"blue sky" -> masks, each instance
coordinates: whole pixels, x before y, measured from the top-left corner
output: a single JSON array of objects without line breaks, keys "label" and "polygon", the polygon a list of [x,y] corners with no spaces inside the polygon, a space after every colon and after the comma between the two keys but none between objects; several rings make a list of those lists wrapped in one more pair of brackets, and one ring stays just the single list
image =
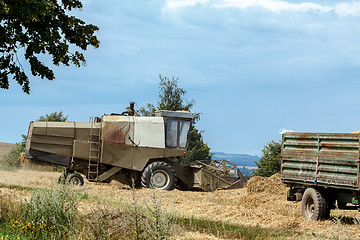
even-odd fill
[{"label": "blue sky", "polygon": [[[279,129],[284,128],[297,131],[332,132],[349,132],[360,130],[360,82],[358,77],[360,72],[360,1],[346,1],[342,0],[324,1],[231,0],[217,1],[205,0],[153,1],[96,1],[84,1],[84,10],[71,12],[87,22],[99,26],[100,30],[97,35],[102,45],[97,49],[90,48],[85,54],[88,64],[84,67],[52,67],[56,77],[54,81],[32,78],[30,96],[22,93],[20,87],[11,82],[11,90],[0,90],[0,142],[18,142],[21,134],[26,133],[29,122],[53,111],[63,111],[73,121],[88,121],[90,116],[100,116],[105,113],[122,112],[130,101],[135,101],[138,107],[157,102],[159,74],[179,78],[179,86],[187,90],[186,99],[195,99],[194,111],[203,113],[197,128],[204,130],[204,139],[213,151],[221,151],[229,153],[244,153],[260,155],[264,145],[271,140],[280,140]],[[45,62],[51,66],[51,61],[44,56]]]}]

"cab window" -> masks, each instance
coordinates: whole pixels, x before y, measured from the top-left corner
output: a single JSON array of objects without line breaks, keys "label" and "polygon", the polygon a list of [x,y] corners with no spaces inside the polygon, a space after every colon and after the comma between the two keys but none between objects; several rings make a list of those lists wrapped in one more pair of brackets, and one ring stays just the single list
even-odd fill
[{"label": "cab window", "polygon": [[166,146],[168,147],[175,148],[179,147],[180,148],[186,148],[188,143],[188,135],[191,123],[191,121],[187,120],[168,119],[166,123]]},{"label": "cab window", "polygon": [[177,147],[177,132],[178,124],[177,120],[175,120],[169,119],[168,121],[167,119],[167,123],[166,140],[166,145],[169,147]]},{"label": "cab window", "polygon": [[190,121],[180,121],[179,132],[179,147],[182,148],[186,148],[187,146],[188,137],[188,133],[190,128]]}]

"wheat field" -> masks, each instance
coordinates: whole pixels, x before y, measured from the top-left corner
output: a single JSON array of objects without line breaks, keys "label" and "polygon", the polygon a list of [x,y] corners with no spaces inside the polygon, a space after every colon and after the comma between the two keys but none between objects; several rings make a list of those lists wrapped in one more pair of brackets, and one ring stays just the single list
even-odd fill
[{"label": "wheat field", "polygon": [[[99,204],[104,203],[114,206],[131,203],[135,198],[138,203],[145,205],[153,195],[161,202],[161,208],[168,214],[184,219],[200,219],[206,221],[245,227],[258,227],[269,231],[276,230],[290,232],[284,239],[310,238],[319,239],[329,238],[344,239],[351,237],[360,238],[360,231],[357,224],[352,224],[359,214],[355,211],[346,211],[332,210],[330,220],[322,221],[313,221],[305,219],[301,216],[301,203],[286,201],[286,186],[281,183],[279,173],[269,178],[256,177],[249,181],[246,188],[233,190],[219,190],[212,192],[182,191],[178,190],[168,191],[158,191],[150,189],[143,189],[131,190],[129,187],[115,181],[108,184],[85,182],[84,187],[75,187],[74,190],[88,195],[97,201],[84,201],[79,204],[80,211],[86,214]],[[51,172],[28,170],[23,169],[15,171],[0,171],[0,181],[4,186],[0,189],[0,193],[23,199],[29,198],[31,193],[29,191],[3,187],[13,185],[26,187],[47,188],[56,188],[60,172]],[[176,234],[176,239],[221,239],[225,237],[212,233],[201,232],[191,231],[181,231]]]}]

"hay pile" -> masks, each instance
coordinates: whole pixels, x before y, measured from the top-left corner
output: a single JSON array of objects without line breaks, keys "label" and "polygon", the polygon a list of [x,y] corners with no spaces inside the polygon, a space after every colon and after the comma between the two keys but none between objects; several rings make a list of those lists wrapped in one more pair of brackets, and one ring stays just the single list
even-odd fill
[{"label": "hay pile", "polygon": [[279,195],[286,194],[287,189],[285,184],[282,183],[280,179],[280,175],[281,174],[277,173],[269,177],[264,177],[256,176],[249,180],[246,185],[247,193],[256,193],[263,192],[273,194],[277,194]]}]

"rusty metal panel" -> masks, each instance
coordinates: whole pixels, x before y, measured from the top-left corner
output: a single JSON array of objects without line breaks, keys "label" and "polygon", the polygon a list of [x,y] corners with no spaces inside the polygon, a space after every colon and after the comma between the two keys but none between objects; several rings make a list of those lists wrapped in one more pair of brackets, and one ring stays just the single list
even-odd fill
[{"label": "rusty metal panel", "polygon": [[107,116],[103,117],[103,124],[102,135],[103,143],[106,144],[110,144],[135,145],[133,144],[134,134],[134,117],[132,116]]},{"label": "rusty metal panel", "polygon": [[359,186],[359,134],[349,133],[302,133],[290,132],[283,135],[281,159],[281,167],[282,179],[284,183],[315,185],[328,187],[343,188],[351,190],[358,190]]}]

